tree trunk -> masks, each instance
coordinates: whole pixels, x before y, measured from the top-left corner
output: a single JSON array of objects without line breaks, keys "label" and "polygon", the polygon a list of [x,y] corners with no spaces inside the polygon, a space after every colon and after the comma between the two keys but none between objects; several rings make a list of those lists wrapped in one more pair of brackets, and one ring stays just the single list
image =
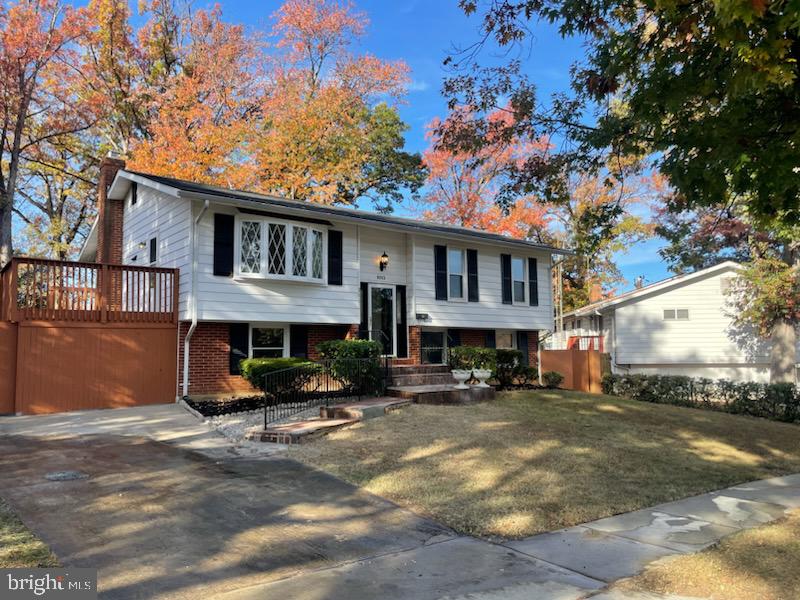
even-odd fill
[{"label": "tree trunk", "polygon": [[12,208],[7,202],[5,198],[0,197],[0,268],[10,261],[13,255],[12,234]]},{"label": "tree trunk", "polygon": [[[770,383],[796,383],[797,345],[797,322],[793,320],[781,319],[774,325],[772,332],[772,346],[770,356]],[[783,260],[789,265],[795,264],[800,258],[797,254],[797,250],[793,241],[785,244],[782,253]]]},{"label": "tree trunk", "polygon": [[770,358],[770,383],[795,383],[796,347],[796,335],[795,324],[785,320],[780,320],[772,329],[772,344]]}]

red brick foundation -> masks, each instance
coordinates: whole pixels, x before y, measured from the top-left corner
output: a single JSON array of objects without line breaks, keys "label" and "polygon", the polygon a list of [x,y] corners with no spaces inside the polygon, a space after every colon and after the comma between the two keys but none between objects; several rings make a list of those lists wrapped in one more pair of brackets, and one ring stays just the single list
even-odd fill
[{"label": "red brick foundation", "polygon": [[[189,367],[189,395],[198,395],[232,393],[249,393],[255,391],[245,379],[238,375],[231,375],[229,366],[230,344],[229,324],[225,323],[217,323],[199,322],[190,342]],[[184,322],[180,325],[179,348],[179,375],[178,379],[179,395],[183,394],[183,364],[184,342],[190,323]]]},{"label": "red brick foundation", "polygon": [[460,332],[461,340],[461,344],[465,346],[480,347],[484,347],[486,342],[486,331],[473,329],[461,329]]},{"label": "red brick foundation", "polygon": [[418,326],[408,326],[408,356],[412,364],[416,364],[420,363],[421,357],[421,328]]},{"label": "red brick foundation", "polygon": [[[244,378],[238,375],[231,375],[229,361],[230,350],[229,323],[219,323],[199,322],[194,332],[190,345],[189,370],[189,395],[238,394],[256,392]],[[358,334],[358,325],[309,325],[307,355],[312,360],[319,360],[319,354],[315,347],[322,342],[337,339],[355,339]],[[183,374],[183,362],[184,340],[190,324],[184,321],[180,326],[178,377],[178,393],[182,396]]]},{"label": "red brick foundation", "polygon": [[308,358],[315,361],[321,359],[316,346],[323,342],[340,339],[353,339],[357,337],[358,333],[358,325],[345,326],[337,325],[310,325],[308,333]]}]

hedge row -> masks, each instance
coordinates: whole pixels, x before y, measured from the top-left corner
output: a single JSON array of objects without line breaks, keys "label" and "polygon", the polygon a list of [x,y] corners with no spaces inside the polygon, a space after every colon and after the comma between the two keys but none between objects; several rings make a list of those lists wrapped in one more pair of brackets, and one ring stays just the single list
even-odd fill
[{"label": "hedge row", "polygon": [[765,384],[750,382],[734,382],[726,380],[695,379],[683,376],[636,375],[605,375],[602,381],[603,393],[625,397],[641,401],[707,409],[771,419],[786,422],[800,422],[800,388],[788,383]]}]

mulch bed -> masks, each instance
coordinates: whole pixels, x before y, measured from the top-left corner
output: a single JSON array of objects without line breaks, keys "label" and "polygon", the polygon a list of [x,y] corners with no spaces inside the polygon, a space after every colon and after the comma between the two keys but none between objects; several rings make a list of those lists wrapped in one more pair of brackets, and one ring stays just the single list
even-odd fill
[{"label": "mulch bed", "polygon": [[185,398],[187,404],[204,416],[209,417],[224,415],[263,409],[264,403],[264,396],[248,396],[250,397],[227,398],[219,399],[197,400],[189,398]]}]

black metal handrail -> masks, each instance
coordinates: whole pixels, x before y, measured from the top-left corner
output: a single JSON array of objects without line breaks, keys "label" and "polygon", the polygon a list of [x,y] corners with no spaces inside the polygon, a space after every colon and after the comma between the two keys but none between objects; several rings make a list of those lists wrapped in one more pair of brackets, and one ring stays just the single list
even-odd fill
[{"label": "black metal handrail", "polygon": [[[359,329],[358,334],[358,338],[361,339],[371,340],[379,342],[384,347],[390,344],[392,340],[389,337],[383,330],[376,329],[372,330],[363,329]],[[390,354],[384,354],[382,357],[384,376],[388,381],[389,373],[389,368]]]},{"label": "black metal handrail", "polygon": [[331,405],[332,401],[339,401],[349,398],[360,399],[365,396],[376,396],[383,393],[386,380],[386,373],[377,360],[372,358],[341,358],[326,360],[283,369],[266,374],[264,384],[264,429],[269,423],[295,415],[312,408]]}]

